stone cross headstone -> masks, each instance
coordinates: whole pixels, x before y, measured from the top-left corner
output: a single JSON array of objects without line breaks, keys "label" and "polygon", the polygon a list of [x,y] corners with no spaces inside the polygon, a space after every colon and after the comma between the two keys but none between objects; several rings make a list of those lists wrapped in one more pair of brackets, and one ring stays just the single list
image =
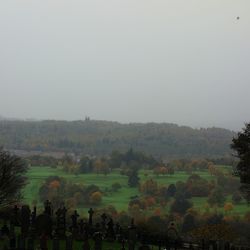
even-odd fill
[{"label": "stone cross headstone", "polygon": [[36,207],[35,205],[32,212],[31,212],[30,227],[30,235],[34,237],[35,237],[36,233],[36,222],[37,216]]},{"label": "stone cross headstone", "polygon": [[93,224],[93,217],[94,211],[91,207],[89,211],[88,210],[89,218],[89,225],[92,226]]},{"label": "stone cross headstone", "polygon": [[73,215],[71,216],[72,224],[72,228],[77,228],[78,226],[77,220],[79,216],[79,213],[78,215],[77,210],[75,210]]},{"label": "stone cross headstone", "polygon": [[78,228],[79,230],[78,225],[78,220],[77,222],[79,215],[75,209],[73,216],[72,214],[71,218],[72,222],[71,228],[72,234],[75,236],[73,237],[78,237],[79,232]]}]

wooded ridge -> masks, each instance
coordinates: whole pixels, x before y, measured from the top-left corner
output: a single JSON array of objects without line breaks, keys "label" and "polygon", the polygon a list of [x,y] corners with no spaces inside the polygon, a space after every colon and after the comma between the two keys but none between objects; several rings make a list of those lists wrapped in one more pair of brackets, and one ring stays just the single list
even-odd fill
[{"label": "wooded ridge", "polygon": [[230,145],[236,133],[229,130],[220,128],[194,129],[190,127],[167,123],[137,123],[123,124],[116,122],[88,120],[82,121],[57,121],[53,120],[35,121],[14,121],[0,120],[0,145],[8,149],[73,152],[77,153],[95,155],[105,155],[110,154],[114,149],[123,152],[131,148],[162,158],[205,157],[221,157],[231,155]]}]

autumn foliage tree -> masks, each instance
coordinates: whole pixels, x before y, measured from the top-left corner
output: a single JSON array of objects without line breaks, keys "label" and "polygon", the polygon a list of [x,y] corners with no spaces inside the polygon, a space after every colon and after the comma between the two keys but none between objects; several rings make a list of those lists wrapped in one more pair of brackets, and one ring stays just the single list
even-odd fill
[{"label": "autumn foliage tree", "polygon": [[210,194],[208,198],[208,203],[212,206],[217,205],[221,207],[223,206],[226,199],[222,189],[221,187],[216,187]]},{"label": "autumn foliage tree", "polygon": [[232,203],[228,202],[224,204],[224,211],[227,213],[232,211],[234,207]]},{"label": "autumn foliage tree", "polygon": [[59,207],[63,203],[72,208],[75,208],[80,205],[80,206],[99,205],[101,201],[102,195],[98,186],[92,184],[90,185],[79,184],[73,183],[61,177],[57,176],[49,176],[45,181],[40,188],[39,191],[40,200],[43,202],[46,200],[50,200],[55,208]]},{"label": "autumn foliage tree", "polygon": [[147,195],[152,195],[156,194],[158,190],[158,186],[157,182],[152,179],[148,179],[150,180],[147,180],[142,184],[140,188],[142,192],[146,194]]},{"label": "autumn foliage tree", "polygon": [[193,206],[192,202],[191,202],[182,195],[181,194],[176,196],[174,201],[171,206],[171,212],[181,214],[179,215],[184,215],[188,209],[189,209]]},{"label": "autumn foliage tree", "polygon": [[128,172],[128,185],[131,187],[137,187],[139,184],[140,179],[138,175],[138,170],[136,169],[134,169]]},{"label": "autumn foliage tree", "polygon": [[101,192],[97,191],[97,192],[92,193],[90,197],[90,204],[94,205],[98,205],[100,204],[102,200],[102,196]]}]

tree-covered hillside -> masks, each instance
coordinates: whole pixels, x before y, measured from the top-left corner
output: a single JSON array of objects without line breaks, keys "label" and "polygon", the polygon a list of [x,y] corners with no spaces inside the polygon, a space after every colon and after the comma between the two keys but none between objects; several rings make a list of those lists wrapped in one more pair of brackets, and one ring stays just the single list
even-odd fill
[{"label": "tree-covered hillside", "polygon": [[159,124],[155,123],[148,123],[144,124],[140,123],[122,124],[115,122],[85,120],[87,121],[54,121],[50,120],[42,121],[8,121],[0,120],[0,145],[8,149],[38,150],[43,151],[64,151],[95,155],[102,155],[109,154],[114,150],[125,151],[132,147],[136,150],[151,154],[157,157],[167,158],[188,157],[219,157],[231,154],[230,148],[230,144],[235,133],[229,130],[217,128],[199,129],[193,129],[189,127],[172,124],[163,123]]}]

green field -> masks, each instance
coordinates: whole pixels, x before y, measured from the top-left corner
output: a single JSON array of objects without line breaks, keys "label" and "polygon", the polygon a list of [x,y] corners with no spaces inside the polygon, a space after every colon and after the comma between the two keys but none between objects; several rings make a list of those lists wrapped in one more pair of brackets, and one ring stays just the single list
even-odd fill
[{"label": "green field", "polygon": [[[32,167],[27,174],[29,182],[25,188],[23,194],[24,198],[24,202],[31,205],[33,201],[37,201],[39,205],[38,191],[45,179],[49,176],[57,175],[75,183],[80,183],[88,185],[91,184],[95,184],[105,191],[105,189],[110,188],[114,182],[119,182],[122,187],[118,192],[108,193],[103,196],[101,208],[112,204],[118,211],[127,211],[129,201],[131,196],[139,195],[140,194],[137,188],[132,188],[128,187],[127,180],[128,182],[127,176],[121,175],[118,170],[114,171],[106,176],[101,174],[84,174],[80,175],[68,174],[61,169],[46,167]],[[151,178],[157,181],[159,185],[168,185],[172,183],[176,183],[178,181],[186,181],[190,174],[183,172],[177,172],[173,175],[159,176],[154,175],[151,171],[147,170],[143,170],[139,172],[141,181]],[[200,211],[204,211],[207,198],[192,198],[194,208]],[[231,213],[235,213],[241,215],[250,210],[250,207],[243,203],[242,204],[236,205]],[[194,172],[207,180],[211,180],[215,178],[205,171],[201,172]],[[218,212],[219,211],[223,212],[223,208],[218,208]],[[227,201],[231,201],[231,197],[227,197]],[[170,209],[167,205],[166,212]],[[86,211],[86,208],[80,210]]]}]

